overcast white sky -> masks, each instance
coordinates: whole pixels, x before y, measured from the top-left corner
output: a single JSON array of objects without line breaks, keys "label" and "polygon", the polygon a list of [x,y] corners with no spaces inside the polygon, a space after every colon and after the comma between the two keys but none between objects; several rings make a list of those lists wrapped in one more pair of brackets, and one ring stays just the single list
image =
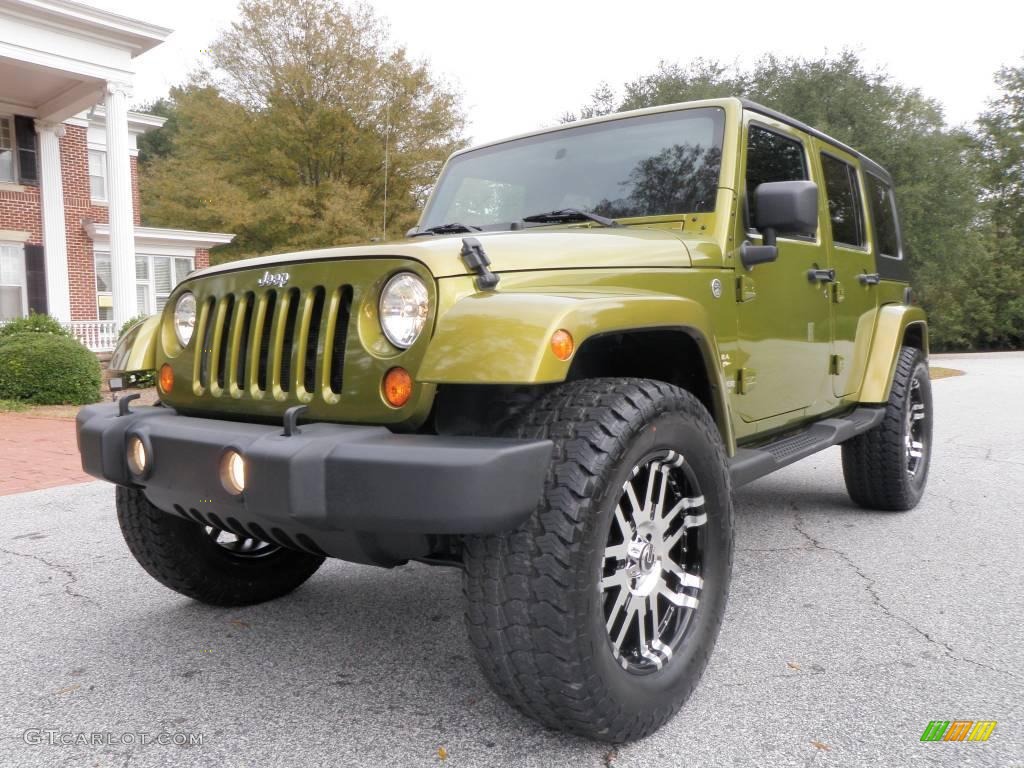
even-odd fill
[{"label": "overcast white sky", "polygon": [[[934,1],[906,0],[868,0],[812,4],[741,0],[712,3],[635,0],[628,2],[536,0],[371,0],[371,4],[390,24],[393,40],[404,44],[414,57],[428,59],[434,70],[463,92],[469,133],[475,144],[551,124],[566,110],[578,108],[602,79],[615,86],[654,69],[659,59],[685,61],[700,56],[747,64],[768,51],[781,55],[814,56],[852,46],[871,66],[879,66],[904,84],[918,87],[944,104],[948,123],[971,122],[994,92],[991,76],[999,66],[1024,62],[1024,4],[1017,0]],[[169,41],[139,59],[135,103],[153,100],[184,79],[220,28],[230,23],[236,12],[237,0],[83,0],[95,6],[176,29]]]}]

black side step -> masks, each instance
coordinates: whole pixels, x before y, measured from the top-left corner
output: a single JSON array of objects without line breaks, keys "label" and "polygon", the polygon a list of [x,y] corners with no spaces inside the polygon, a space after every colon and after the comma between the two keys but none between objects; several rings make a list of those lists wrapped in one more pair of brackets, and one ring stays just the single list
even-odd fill
[{"label": "black side step", "polygon": [[803,431],[754,448],[739,448],[730,462],[730,472],[733,488],[739,487],[792,463],[863,433],[878,425],[884,417],[884,407],[858,407],[846,416],[821,420]]}]

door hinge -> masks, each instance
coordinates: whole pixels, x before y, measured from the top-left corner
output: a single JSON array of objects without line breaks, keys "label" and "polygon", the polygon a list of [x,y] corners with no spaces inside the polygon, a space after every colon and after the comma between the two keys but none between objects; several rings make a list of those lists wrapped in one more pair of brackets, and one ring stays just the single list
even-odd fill
[{"label": "door hinge", "polygon": [[842,302],[845,297],[845,291],[841,282],[833,282],[831,285],[832,298],[833,302],[837,304]]},{"label": "door hinge", "polygon": [[838,375],[842,372],[844,365],[844,358],[840,355],[832,354],[834,355],[830,355],[829,372],[832,376]]},{"label": "door hinge", "polygon": [[737,373],[737,381],[736,390],[738,394],[742,395],[749,394],[756,384],[756,371],[750,368],[741,368]]},{"label": "door hinge", "polygon": [[756,288],[753,279],[745,275],[740,275],[736,281],[736,299],[737,303],[741,303],[752,300],[756,297]]}]

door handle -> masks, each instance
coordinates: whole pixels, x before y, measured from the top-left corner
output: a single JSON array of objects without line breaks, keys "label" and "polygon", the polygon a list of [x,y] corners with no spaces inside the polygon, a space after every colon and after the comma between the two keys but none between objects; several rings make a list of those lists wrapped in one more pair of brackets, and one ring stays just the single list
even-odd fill
[{"label": "door handle", "polygon": [[835,282],[835,269],[819,269],[815,268],[807,270],[807,277],[810,282]]},{"label": "door handle", "polygon": [[863,285],[876,285],[880,283],[880,275],[877,273],[863,273],[858,276],[859,282]]}]

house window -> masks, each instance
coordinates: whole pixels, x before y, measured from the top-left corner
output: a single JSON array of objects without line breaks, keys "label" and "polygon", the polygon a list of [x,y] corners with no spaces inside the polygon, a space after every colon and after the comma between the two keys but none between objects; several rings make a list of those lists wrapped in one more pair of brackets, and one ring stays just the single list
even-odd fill
[{"label": "house window", "polygon": [[27,314],[28,301],[25,268],[24,248],[19,244],[0,244],[0,320],[8,320],[22,317]]},{"label": "house window", "polygon": [[162,311],[175,285],[185,278],[193,268],[193,258],[184,257],[153,256],[154,290],[154,299],[157,312]]},{"label": "house window", "polygon": [[15,147],[13,126],[10,117],[0,117],[0,182],[14,182],[16,178]]},{"label": "house window", "polygon": [[113,306],[110,253],[96,252],[94,257],[97,295],[98,315],[98,320],[113,320]]},{"label": "house window", "polygon": [[[148,315],[162,311],[173,288],[193,269],[193,257],[186,257],[136,254],[136,295],[139,315]],[[96,252],[95,257],[95,266],[97,289],[98,319],[103,320],[113,320],[113,302],[111,282],[111,265],[109,252]]]},{"label": "house window", "polygon": [[88,155],[89,178],[91,199],[95,201],[107,201],[106,173],[106,151],[90,149]]}]

